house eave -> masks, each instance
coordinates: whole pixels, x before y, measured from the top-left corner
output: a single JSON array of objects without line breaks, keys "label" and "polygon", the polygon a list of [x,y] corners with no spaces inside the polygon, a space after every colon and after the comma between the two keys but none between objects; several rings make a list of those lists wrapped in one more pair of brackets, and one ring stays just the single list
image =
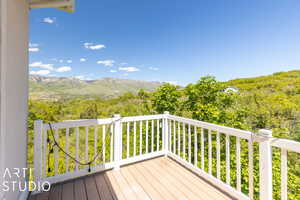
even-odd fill
[{"label": "house eave", "polygon": [[29,4],[29,8],[31,9],[46,8],[55,8],[63,10],[69,12],[74,12],[75,8],[75,0],[31,0]]}]

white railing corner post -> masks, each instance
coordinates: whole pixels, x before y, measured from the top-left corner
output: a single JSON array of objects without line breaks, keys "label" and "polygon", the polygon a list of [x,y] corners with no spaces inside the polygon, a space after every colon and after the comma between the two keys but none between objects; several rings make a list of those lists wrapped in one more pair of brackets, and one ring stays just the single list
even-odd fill
[{"label": "white railing corner post", "polygon": [[260,184],[260,199],[263,200],[273,200],[272,193],[272,147],[270,143],[272,136],[272,131],[263,129],[260,129],[258,133],[263,139],[259,143],[259,168],[260,176],[259,180]]},{"label": "white railing corner post", "polygon": [[170,135],[169,130],[169,126],[167,125],[169,125],[168,121],[169,113],[168,111],[166,111],[165,110],[163,119],[164,123],[163,128],[164,126],[163,132],[164,136],[163,134],[163,148],[165,152],[165,155],[166,157],[169,151],[169,136],[170,138],[169,133]]},{"label": "white railing corner post", "polygon": [[38,120],[34,121],[34,170],[33,168],[34,174],[34,179],[36,182],[37,183],[42,179],[43,153],[42,149],[43,129],[43,121],[41,120]]},{"label": "white railing corner post", "polygon": [[113,119],[114,129],[114,151],[113,149],[114,155],[114,170],[119,170],[120,168],[120,162],[122,158],[122,133],[121,116],[119,114],[115,114]]}]

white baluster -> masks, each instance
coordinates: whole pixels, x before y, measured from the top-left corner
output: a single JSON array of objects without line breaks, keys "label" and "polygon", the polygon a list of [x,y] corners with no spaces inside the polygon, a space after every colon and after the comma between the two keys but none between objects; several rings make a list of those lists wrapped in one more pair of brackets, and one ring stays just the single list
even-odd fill
[{"label": "white baluster", "polygon": [[156,141],[157,145],[156,144],[157,149],[155,150],[159,151],[159,140],[160,136],[159,138],[160,132],[160,126],[159,128],[160,124],[160,120],[158,118],[157,123],[157,143]]},{"label": "white baluster", "polygon": [[152,120],[151,125],[151,152],[155,151],[154,150],[154,120]]},{"label": "white baluster", "polygon": [[[98,146],[97,142],[98,144],[98,128],[96,125],[94,128],[94,157],[97,155],[98,151],[97,146]],[[97,160],[96,159],[94,165],[96,165]]]},{"label": "white baluster", "polygon": [[140,132],[139,141],[140,139],[139,144],[139,148],[140,146],[139,151],[139,155],[142,155],[142,140],[143,142],[142,133],[142,126],[143,122],[141,120],[140,122]]},{"label": "white baluster", "polygon": [[127,150],[126,154],[127,152],[127,158],[129,158],[130,152],[130,147],[129,149],[130,145],[130,122],[127,122],[127,137],[126,135],[127,142],[126,146]]},{"label": "white baluster", "polygon": [[216,146],[217,162],[217,178],[220,179],[220,134],[221,133],[217,132],[216,137]]},{"label": "white baluster", "polygon": [[211,134],[211,130],[208,130],[208,170],[209,174],[212,174],[212,143]]},{"label": "white baluster", "polygon": [[114,149],[113,150],[114,142],[114,127],[112,123],[110,126],[110,137],[111,135],[110,140],[110,162],[112,162],[113,161]]},{"label": "white baluster", "polygon": [[238,136],[236,139],[236,170],[237,176],[236,174],[237,178],[236,176],[237,180],[237,190],[240,191],[241,191],[241,168],[240,153],[241,149],[240,151],[240,139]]},{"label": "white baluster", "polygon": [[104,124],[102,127],[102,160],[104,164],[106,160],[105,158],[106,150],[106,138],[105,140],[106,136],[106,127]]},{"label": "white baluster", "polygon": [[183,157],[185,160],[186,156],[186,136],[185,123],[183,123]]},{"label": "white baluster", "polygon": [[[56,176],[58,173],[58,148],[55,144],[54,149],[54,172]],[[59,139],[58,134],[58,129],[55,129],[54,136],[55,139],[58,143],[58,137]]]},{"label": "white baluster", "polygon": [[134,150],[133,153],[135,157],[136,155],[136,121],[134,121],[134,139],[133,137],[134,143]]},{"label": "white baluster", "polygon": [[250,140],[248,140],[248,160],[249,164],[248,162],[249,169],[248,167],[249,172],[248,170],[249,178],[249,195],[250,199],[253,199],[254,197],[254,189],[253,185],[254,181],[253,176],[253,142]]},{"label": "white baluster", "polygon": [[85,128],[86,132],[85,145],[85,160],[87,163],[89,159],[88,152],[89,146],[88,142],[88,138],[89,132],[88,127]]},{"label": "white baluster", "polygon": [[226,135],[226,182],[229,186],[230,184],[230,137],[227,133]]},{"label": "white baluster", "polygon": [[197,128],[198,127],[194,126],[194,164],[197,168],[198,166],[197,162],[198,164],[198,149],[197,134]]},{"label": "white baluster", "polygon": [[110,162],[114,161],[113,160],[114,150],[114,127],[112,123],[110,126]]},{"label": "white baluster", "polygon": [[[68,155],[69,153],[69,128],[67,128],[66,131],[66,143],[65,150]],[[66,154],[65,157],[66,172],[70,171],[69,170],[69,158]]]},{"label": "white baluster", "polygon": [[[76,153],[76,160],[79,160],[79,127],[76,127],[76,137],[75,135],[76,139],[76,151],[75,149]],[[75,166],[76,172],[79,168],[79,166],[77,162],[76,161]]]},{"label": "white baluster", "polygon": [[281,151],[281,200],[286,200],[288,199],[287,190],[288,183],[287,180],[288,171],[287,166],[287,150],[282,148]]},{"label": "white baluster", "polygon": [[180,150],[181,146],[180,148],[181,144],[181,140],[180,129],[180,122],[178,122],[178,154],[180,157],[181,148]]},{"label": "white baluster", "polygon": [[205,162],[204,157],[205,152],[203,151],[205,151],[204,144],[204,130],[205,129],[201,128],[201,169],[204,170],[204,163],[205,165],[204,160]]},{"label": "white baluster", "polygon": [[191,162],[191,126],[192,125],[188,124],[188,160],[190,164]]},{"label": "white baluster", "polygon": [[148,144],[148,132],[149,127],[148,123],[149,124],[147,119],[146,124],[146,152],[147,154],[149,149]]},{"label": "white baluster", "polygon": [[173,153],[177,154],[176,153],[176,121],[173,120]]}]

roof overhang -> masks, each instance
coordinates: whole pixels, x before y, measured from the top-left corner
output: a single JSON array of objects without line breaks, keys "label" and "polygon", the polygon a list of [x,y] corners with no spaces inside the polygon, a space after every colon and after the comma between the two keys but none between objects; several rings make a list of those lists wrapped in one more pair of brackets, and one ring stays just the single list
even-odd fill
[{"label": "roof overhang", "polygon": [[30,9],[41,8],[55,8],[63,10],[69,12],[74,12],[75,8],[75,0],[30,0],[30,1],[29,5]]}]

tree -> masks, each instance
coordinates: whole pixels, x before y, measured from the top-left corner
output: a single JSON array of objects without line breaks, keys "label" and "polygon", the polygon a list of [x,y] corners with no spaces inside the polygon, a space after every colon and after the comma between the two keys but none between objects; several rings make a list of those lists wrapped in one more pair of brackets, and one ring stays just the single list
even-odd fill
[{"label": "tree", "polygon": [[175,113],[175,112],[180,106],[179,99],[181,96],[181,92],[179,91],[179,87],[168,83],[166,83],[161,86],[153,93],[152,104],[155,111],[159,113],[163,113],[164,111],[168,111],[171,113]]},{"label": "tree", "polygon": [[228,119],[229,110],[231,106],[233,106],[235,98],[238,94],[225,92],[227,86],[224,84],[215,80],[215,77],[211,76],[205,76],[200,79],[196,84],[190,84],[185,88],[186,100],[184,104],[185,108],[192,113],[192,117],[199,120],[211,122],[216,123],[225,123]]}]

